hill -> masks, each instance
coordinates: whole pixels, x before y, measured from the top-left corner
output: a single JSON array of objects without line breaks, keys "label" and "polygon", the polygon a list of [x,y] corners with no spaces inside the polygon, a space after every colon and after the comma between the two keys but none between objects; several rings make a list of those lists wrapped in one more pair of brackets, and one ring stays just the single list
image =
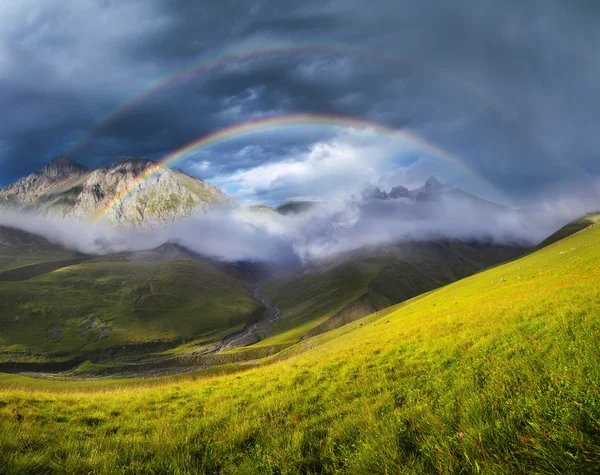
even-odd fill
[{"label": "hill", "polygon": [[[61,249],[39,237],[15,230],[0,227],[0,367],[17,369],[31,367],[32,363],[69,368],[89,358],[97,360],[163,350],[186,343],[193,345],[219,340],[260,318],[264,307],[254,296],[254,269],[209,261],[170,243],[150,251],[123,253],[103,257],[86,256]],[[2,240],[12,242],[12,247],[1,245]]]},{"label": "hill", "polygon": [[291,344],[303,338],[334,329],[348,322],[406,300],[482,270],[486,267],[516,257],[524,252],[523,248],[516,246],[466,244],[457,240],[448,240],[416,242],[400,242],[392,245],[364,248],[313,264],[307,267],[280,270],[267,280],[264,286],[266,293],[283,314],[274,327],[274,334],[258,345]]},{"label": "hill", "polygon": [[210,371],[159,379],[99,381],[48,381],[19,376],[0,376],[0,471],[5,474],[46,472],[245,473],[597,473],[600,469],[600,353],[600,228],[594,227],[506,265],[499,266],[322,335],[305,340],[262,365],[234,367],[230,365]]},{"label": "hill", "polygon": [[114,200],[157,165],[152,161],[133,158],[120,160],[115,163],[92,170],[63,156],[55,159],[42,169],[0,190],[0,203],[21,209],[34,209],[49,215],[81,219],[103,214],[106,220],[113,223],[131,225],[143,225],[169,222],[177,218],[203,211],[220,204],[232,204],[233,200],[212,185],[175,169],[161,168],[147,179],[140,182],[113,207]]},{"label": "hill", "polygon": [[84,255],[66,250],[42,237],[16,229],[0,225],[0,281],[13,280],[19,280],[54,270],[69,264],[73,264],[88,259]]},{"label": "hill", "polygon": [[550,236],[537,246],[538,249],[541,249],[583,230],[600,222],[600,213],[590,213],[566,225]]}]

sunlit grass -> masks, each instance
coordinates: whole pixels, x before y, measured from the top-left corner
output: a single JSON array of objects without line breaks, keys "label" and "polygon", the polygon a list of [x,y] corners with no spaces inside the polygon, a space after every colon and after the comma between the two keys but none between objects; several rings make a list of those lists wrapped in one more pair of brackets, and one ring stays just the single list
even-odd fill
[{"label": "sunlit grass", "polygon": [[594,227],[527,257],[473,276],[332,332],[299,343],[262,365],[237,370],[230,364],[222,375],[193,374],[159,379],[76,382],[47,381],[17,376],[0,377],[0,473],[312,473],[341,471],[347,473],[599,473],[600,464],[600,227]]}]

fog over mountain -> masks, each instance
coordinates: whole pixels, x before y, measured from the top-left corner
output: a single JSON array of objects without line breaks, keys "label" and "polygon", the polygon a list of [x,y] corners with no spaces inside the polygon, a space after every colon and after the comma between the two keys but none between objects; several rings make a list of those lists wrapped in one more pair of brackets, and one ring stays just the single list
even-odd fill
[{"label": "fog over mountain", "polygon": [[242,207],[216,210],[175,221],[170,224],[152,228],[124,229],[102,223],[92,224],[81,220],[52,218],[35,213],[4,210],[0,212],[0,225],[9,226],[44,236],[66,247],[88,253],[105,254],[128,250],[150,249],[172,240],[201,254],[231,261],[251,259],[275,262],[309,261],[364,247],[404,241],[434,240],[452,238],[468,242],[477,241],[490,243],[534,246],[561,226],[578,216],[597,209],[599,194],[594,197],[588,194],[584,197],[558,197],[525,209],[514,209],[501,207],[459,190],[436,185],[437,193],[425,199],[423,190],[434,185],[432,179],[421,189],[411,191],[419,198],[402,197],[381,199],[370,196],[316,204],[301,212],[282,215],[269,208]]}]

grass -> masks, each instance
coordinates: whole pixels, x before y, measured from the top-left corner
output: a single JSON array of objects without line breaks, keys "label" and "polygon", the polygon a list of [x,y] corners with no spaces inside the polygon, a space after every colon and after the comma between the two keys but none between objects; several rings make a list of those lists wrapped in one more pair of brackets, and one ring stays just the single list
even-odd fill
[{"label": "grass", "polygon": [[328,333],[306,340],[259,366],[221,369],[227,374],[193,374],[167,378],[79,382],[39,380],[22,376],[0,376],[0,473],[267,473],[292,474],[319,473],[412,473],[599,473],[600,467],[600,230],[596,226],[521,259],[478,274]]},{"label": "grass", "polygon": [[368,292],[369,282],[376,276],[379,266],[369,262],[345,262],[330,269],[306,275],[293,273],[273,276],[267,283],[265,290],[275,305],[282,309],[281,319],[276,323],[273,335],[260,342],[255,346],[290,345],[295,343],[309,330],[333,315],[345,305],[357,299]]},{"label": "grass", "polygon": [[212,339],[217,335],[238,330],[258,317],[263,307],[253,297],[250,285],[227,274],[210,263],[190,258],[181,258],[146,262],[115,258],[105,259],[98,258],[86,262],[57,269],[24,281],[0,282],[0,361],[49,361],[70,356],[84,358],[108,351],[149,353],[193,340],[197,343]]}]

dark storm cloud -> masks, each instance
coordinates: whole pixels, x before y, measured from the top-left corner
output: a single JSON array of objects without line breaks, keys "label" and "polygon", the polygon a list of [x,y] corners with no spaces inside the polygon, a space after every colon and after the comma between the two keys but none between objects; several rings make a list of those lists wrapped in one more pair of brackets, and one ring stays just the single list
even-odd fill
[{"label": "dark storm cloud", "polygon": [[[157,158],[199,137],[231,125],[260,117],[297,113],[333,114],[367,118],[398,127],[406,127],[461,157],[488,180],[518,199],[597,178],[600,174],[598,124],[600,120],[600,27],[600,7],[593,1],[564,2],[557,0],[416,1],[237,1],[201,2],[188,0],[166,1],[35,2],[30,0],[1,7],[0,16],[0,186],[35,169],[56,154],[68,151],[103,117],[132,94],[146,89],[153,81],[221,51],[238,51],[280,44],[339,45],[254,56],[231,62],[176,81],[140,102],[125,108],[86,142],[73,150],[76,159],[91,166],[132,155]],[[258,136],[203,152],[201,159],[211,163],[205,177],[247,169],[305,150],[332,133],[309,134],[272,138]],[[190,160],[181,167],[193,171]]]}]

